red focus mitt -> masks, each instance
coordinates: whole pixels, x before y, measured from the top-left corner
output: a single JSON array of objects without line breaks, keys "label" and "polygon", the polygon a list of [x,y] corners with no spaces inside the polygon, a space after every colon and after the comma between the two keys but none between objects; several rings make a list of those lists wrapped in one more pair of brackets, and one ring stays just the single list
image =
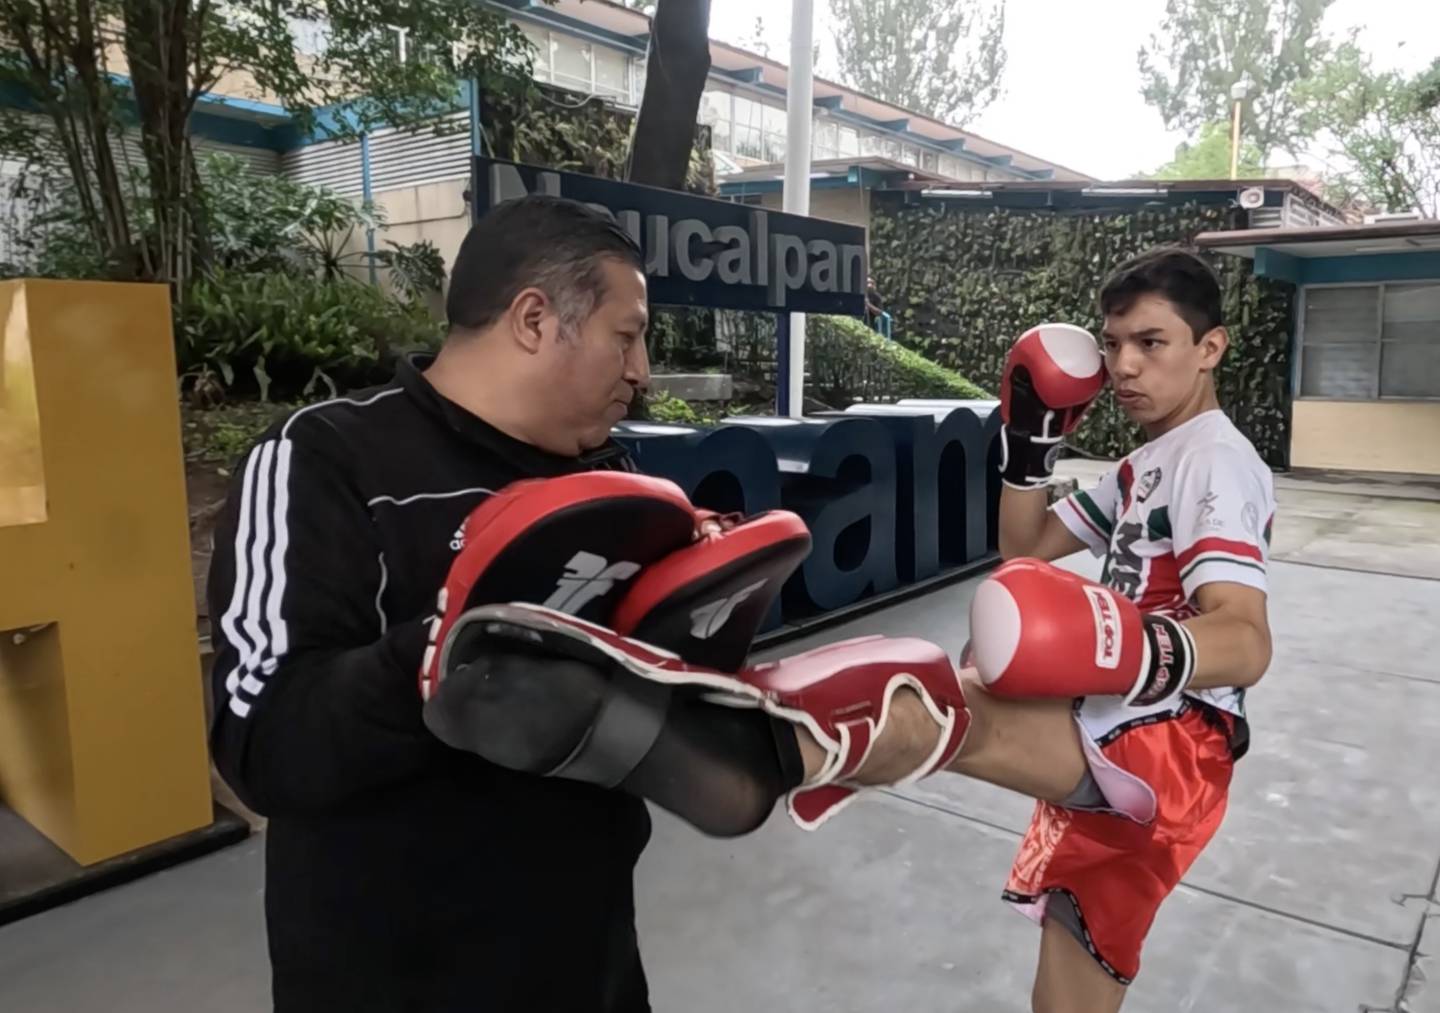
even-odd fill
[{"label": "red focus mitt", "polygon": [[[755,636],[788,578],[803,561],[812,543],[807,527],[797,514],[776,510],[742,520],[727,530],[717,530],[645,567],[619,601],[608,625],[623,635],[670,650],[688,662],[725,671],[736,671],[744,664]],[[707,512],[699,511],[697,528],[711,518]]]},{"label": "red focus mitt", "polygon": [[437,653],[458,617],[476,605],[503,602],[530,602],[599,622],[608,622],[615,606],[639,571],[694,542],[695,511],[678,486],[667,480],[625,472],[590,472],[548,479],[526,480],[511,484],[473,510],[461,527],[462,546],[440,591],[420,675],[421,699],[429,700],[443,675]]}]

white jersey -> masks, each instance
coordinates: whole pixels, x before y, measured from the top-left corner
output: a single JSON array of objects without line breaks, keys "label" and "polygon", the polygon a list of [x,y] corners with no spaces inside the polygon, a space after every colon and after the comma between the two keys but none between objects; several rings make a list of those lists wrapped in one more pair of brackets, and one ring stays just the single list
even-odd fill
[{"label": "white jersey", "polygon": [[[1158,612],[1183,618],[1199,614],[1193,600],[1200,586],[1227,581],[1267,591],[1268,550],[1275,509],[1272,474],[1251,445],[1221,410],[1209,410],[1132,452],[1094,488],[1073,494],[1052,507],[1066,527],[1098,555],[1106,556],[1101,581],[1135,602],[1144,612]],[[1184,706],[1179,702],[1147,708],[1124,707],[1119,697],[1088,697],[1078,710],[1084,725],[1097,742],[1139,719]],[[1237,687],[1190,690],[1187,695],[1244,718],[1244,690]]]}]

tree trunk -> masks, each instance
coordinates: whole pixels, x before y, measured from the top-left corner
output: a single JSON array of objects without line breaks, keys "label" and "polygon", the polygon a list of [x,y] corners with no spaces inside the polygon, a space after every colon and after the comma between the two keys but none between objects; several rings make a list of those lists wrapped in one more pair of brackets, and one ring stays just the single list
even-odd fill
[{"label": "tree trunk", "polygon": [[157,279],[183,284],[192,241],[190,161],[188,157],[187,128],[191,99],[189,36],[187,21],[190,14],[189,0],[129,0],[124,4],[125,46],[140,123],[141,141],[149,177],[149,193],[155,225],[150,241]]},{"label": "tree trunk", "polygon": [[626,167],[626,178],[633,182],[678,190],[684,188],[694,143],[698,110],[710,67],[708,32],[710,0],[660,0],[652,24],[647,59],[647,77]]}]

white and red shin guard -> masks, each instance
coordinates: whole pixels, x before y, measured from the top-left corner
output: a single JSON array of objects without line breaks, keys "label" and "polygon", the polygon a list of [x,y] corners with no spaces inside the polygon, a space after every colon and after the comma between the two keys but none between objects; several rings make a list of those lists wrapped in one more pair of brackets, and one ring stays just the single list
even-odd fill
[{"label": "white and red shin guard", "polygon": [[888,729],[896,694],[905,687],[913,691],[940,730],[934,748],[911,772],[889,786],[909,784],[946,767],[960,750],[971,720],[957,671],[942,649],[922,639],[873,636],[848,640],[744,670],[742,680],[764,692],[764,708],[770,713],[804,728],[827,753],[821,772],[787,796],[787,810],[796,824],[809,831],[818,828],[868,786],[854,780]]}]

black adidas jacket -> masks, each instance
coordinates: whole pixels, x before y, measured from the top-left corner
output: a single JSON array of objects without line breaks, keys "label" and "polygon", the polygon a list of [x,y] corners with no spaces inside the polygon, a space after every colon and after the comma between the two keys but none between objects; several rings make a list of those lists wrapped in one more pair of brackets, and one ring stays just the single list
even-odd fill
[{"label": "black adidas jacket", "polygon": [[454,554],[457,528],[478,503],[513,480],[599,468],[633,468],[615,444],[579,460],[556,457],[506,436],[440,396],[419,373],[420,361],[402,363],[393,383],[298,411],[263,436],[243,462],[217,530],[209,586],[215,654],[212,746],[218,769],[244,802],[268,818],[265,905],[277,1011],[639,1011],[649,1009],[634,928],[632,871],[651,829],[642,801],[577,783],[517,775],[441,745],[423,726],[416,678],[425,644],[425,625]]}]

